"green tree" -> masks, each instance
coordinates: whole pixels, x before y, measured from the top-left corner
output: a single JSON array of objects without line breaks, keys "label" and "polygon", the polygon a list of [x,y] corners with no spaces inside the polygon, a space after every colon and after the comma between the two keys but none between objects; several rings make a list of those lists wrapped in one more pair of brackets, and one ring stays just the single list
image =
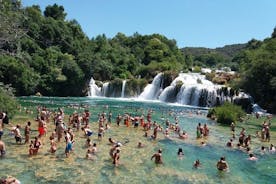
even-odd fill
[{"label": "green tree", "polygon": [[44,12],[45,17],[51,17],[57,20],[64,20],[66,16],[66,13],[64,11],[64,7],[62,6],[60,6],[55,3],[54,5],[50,6],[50,5],[46,7],[46,8]]},{"label": "green tree", "polygon": [[16,113],[17,108],[18,104],[13,94],[13,90],[9,85],[5,85],[2,83],[0,83],[0,112],[7,112],[10,118]]}]

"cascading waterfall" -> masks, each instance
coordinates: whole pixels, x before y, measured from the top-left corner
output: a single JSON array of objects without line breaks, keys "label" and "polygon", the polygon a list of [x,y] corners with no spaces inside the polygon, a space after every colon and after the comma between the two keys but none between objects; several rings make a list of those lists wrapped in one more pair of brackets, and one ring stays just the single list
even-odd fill
[{"label": "cascading waterfall", "polygon": [[162,91],[163,89],[163,73],[159,73],[159,74],[155,76],[151,84],[148,84],[138,98],[138,99],[149,100],[156,100]]},{"label": "cascading waterfall", "polygon": [[97,96],[101,96],[101,88],[97,86],[94,79],[93,80],[93,76],[90,80],[89,85],[89,89],[88,96],[93,97]]},{"label": "cascading waterfall", "polygon": [[124,98],[125,94],[125,92],[126,80],[123,80],[122,85],[122,87],[121,98]]},{"label": "cascading waterfall", "polygon": [[109,82],[105,82],[103,85],[102,90],[101,92],[102,96],[106,97],[107,95],[109,84]]},{"label": "cascading waterfall", "polygon": [[[205,76],[198,73],[181,73],[173,80],[169,86],[165,87],[167,79],[165,78],[166,76],[162,73],[158,73],[154,78],[151,84],[149,84],[145,87],[143,91],[138,97],[139,100],[159,100],[163,102],[175,103],[187,105],[206,107],[212,107],[220,104],[226,101],[230,101],[237,104],[241,103],[246,104],[254,104],[249,100],[247,103],[246,101],[249,97],[244,93],[235,94],[235,91],[222,85],[218,85],[213,83],[205,78]],[[95,81],[92,77],[89,84],[89,90],[88,95],[92,97],[100,96],[109,97],[118,97],[125,98],[126,91],[129,91],[126,80],[121,81],[107,82],[103,83],[102,88],[98,87],[95,83]],[[140,94],[137,92],[132,92],[131,95]]]},{"label": "cascading waterfall", "polygon": [[[180,104],[198,106],[212,106],[216,105],[217,101],[217,98],[219,98],[219,101],[222,102],[226,100],[226,96],[220,95],[215,91],[223,87],[220,85],[216,85],[214,84],[210,81],[206,80],[204,75],[201,75],[197,73],[180,73],[178,77],[174,79],[174,80],[171,84],[171,85],[164,89],[160,96],[159,100],[166,102],[170,102],[174,101]],[[175,100],[172,100],[172,96],[171,93],[174,89],[178,87],[178,89],[181,84],[181,88],[177,91],[179,92],[175,95]],[[206,102],[204,103],[200,101],[204,99]]]}]

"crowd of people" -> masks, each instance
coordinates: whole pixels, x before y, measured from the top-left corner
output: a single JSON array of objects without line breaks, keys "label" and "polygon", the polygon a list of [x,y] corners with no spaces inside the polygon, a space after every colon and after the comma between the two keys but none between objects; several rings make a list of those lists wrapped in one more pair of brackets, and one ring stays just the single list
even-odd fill
[{"label": "crowd of people", "polygon": [[[59,108],[57,112],[51,112],[45,107],[38,107],[37,110],[37,118],[36,118],[38,134],[31,141],[31,127],[32,123],[29,120],[23,128],[19,124],[14,126],[10,129],[14,136],[16,144],[25,144],[29,145],[29,157],[38,154],[42,144],[41,138],[47,135],[49,136],[50,153],[54,154],[60,145],[59,142],[64,142],[64,153],[67,158],[73,150],[74,144],[76,144],[74,132],[81,130],[86,139],[85,144],[87,151],[85,154],[85,158],[92,160],[96,159],[97,151],[97,143],[91,141],[90,137],[93,135],[97,135],[98,141],[102,140],[107,132],[112,126],[123,126],[136,128],[140,126],[144,132],[144,137],[147,137],[153,140],[157,140],[159,134],[164,134],[165,138],[171,139],[171,135],[180,139],[181,140],[189,138],[188,133],[180,127],[178,118],[174,117],[174,122],[170,122],[167,118],[164,123],[165,127],[155,121],[152,120],[152,109],[148,110],[145,119],[143,114],[139,116],[132,117],[130,114],[126,113],[122,115],[118,114],[115,119],[113,125],[112,112],[107,113],[103,112],[98,114],[98,125],[97,132],[93,132],[90,127],[91,113],[87,109],[81,114],[75,112],[67,116],[65,114],[62,108]],[[110,137],[108,139],[111,146],[109,153],[113,164],[116,166],[120,166],[120,155],[124,144],[128,143],[128,140],[121,142],[115,140]],[[246,135],[246,131],[243,127],[239,135],[237,146],[238,149],[245,149],[249,156],[248,160],[258,160],[250,149],[251,139],[251,134]],[[0,112],[0,156],[3,157],[6,153],[5,143],[1,139],[4,133],[4,125],[9,123],[7,113]],[[261,135],[257,131],[255,135],[264,141],[270,141],[270,127],[271,123],[269,119],[262,124]],[[199,122],[196,131],[196,139],[205,139],[209,136],[210,130],[206,123],[202,126]],[[233,123],[230,125],[232,136],[226,144],[227,147],[231,148],[235,147],[234,140],[236,139],[235,124]],[[229,166],[224,156],[222,156],[217,163],[217,169],[221,171],[229,170]],[[157,152],[153,154],[151,158],[157,164],[164,164],[161,147]],[[180,160],[184,156],[184,152],[182,148],[178,148],[177,154]],[[199,168],[202,164],[198,158],[193,164],[193,168]],[[268,149],[269,152],[274,153],[276,149],[272,143]],[[136,148],[142,148],[147,146],[140,141],[139,141]],[[47,128],[50,123],[54,124],[54,130]],[[262,152],[266,151],[265,147],[262,145]],[[21,131],[24,130],[24,137],[22,136]],[[203,140],[202,143],[202,147],[206,144]],[[65,120],[68,116],[68,122]]]}]

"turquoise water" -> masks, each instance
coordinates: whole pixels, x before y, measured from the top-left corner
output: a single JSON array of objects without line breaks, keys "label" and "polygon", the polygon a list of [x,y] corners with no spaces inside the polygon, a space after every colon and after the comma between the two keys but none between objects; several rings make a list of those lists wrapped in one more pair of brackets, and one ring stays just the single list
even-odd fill
[{"label": "turquoise water", "polygon": [[[101,142],[97,140],[96,135],[92,136],[92,141],[97,142],[99,151],[95,161],[85,159],[86,148],[84,148],[85,139],[82,135],[82,132],[75,132],[76,138],[76,142],[74,146],[74,152],[68,159],[64,155],[65,142],[58,143],[58,151],[53,155],[46,152],[49,147],[49,141],[48,136],[42,139],[43,146],[38,155],[32,157],[28,157],[28,145],[16,145],[13,137],[7,135],[7,130],[3,139],[7,145],[7,153],[6,157],[0,160],[1,165],[0,170],[1,176],[11,175],[16,177],[23,183],[142,183],[259,183],[275,183],[276,179],[276,154],[269,154],[261,155],[259,151],[261,145],[264,145],[258,139],[253,137],[252,141],[253,143],[252,147],[253,151],[259,159],[256,161],[247,161],[248,156],[245,152],[235,149],[229,149],[224,146],[229,139],[230,135],[229,127],[218,126],[216,123],[205,118],[206,113],[206,109],[202,109],[184,106],[179,106],[157,102],[141,102],[133,100],[100,98],[73,98],[23,97],[18,99],[22,106],[21,111],[22,116],[26,110],[30,113],[35,111],[36,106],[41,105],[45,106],[52,110],[62,107],[67,115],[76,111],[81,113],[87,107],[92,113],[91,122],[96,122],[98,113],[111,111],[113,115],[113,124]],[[132,127],[115,126],[114,120],[118,113],[123,114],[127,112],[132,114],[132,116],[146,114],[149,109],[153,109],[153,114],[152,119],[163,125],[166,118],[173,122],[175,116],[178,117],[181,128],[187,131],[189,135],[188,140],[181,140],[177,138],[172,134],[170,139],[165,138],[160,132],[158,135],[158,140],[154,141],[144,137],[144,131],[140,127],[136,129]],[[120,162],[121,165],[114,167],[108,153],[110,146],[107,141],[107,137],[111,137],[122,142],[127,139],[130,142],[122,147]],[[199,122],[208,124],[210,131],[210,136],[203,140],[208,143],[203,148],[200,144],[201,140],[196,139],[196,127]],[[216,167],[216,163],[221,156],[225,156],[230,168],[229,172],[222,173],[217,171]],[[160,148],[162,148],[164,165],[157,166],[149,158]],[[202,166],[198,169],[192,168],[193,162],[197,159],[201,160]],[[184,156],[181,160],[177,156],[177,150],[181,147],[184,152]],[[138,141],[142,141],[147,147],[139,149],[137,147]],[[97,123],[91,123],[92,130],[97,132]],[[35,121],[31,120],[33,124],[32,128],[36,129]],[[32,132],[32,137],[36,136],[36,132]],[[201,115],[195,114],[200,109]],[[49,125],[50,133],[53,126]],[[246,130],[253,133],[256,130]],[[241,129],[237,128],[237,134]],[[35,117],[35,112],[31,116]]]}]

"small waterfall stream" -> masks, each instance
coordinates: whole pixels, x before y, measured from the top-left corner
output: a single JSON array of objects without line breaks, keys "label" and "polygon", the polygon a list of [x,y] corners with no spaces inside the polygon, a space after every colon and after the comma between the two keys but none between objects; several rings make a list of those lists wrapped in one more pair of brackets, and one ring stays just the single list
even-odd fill
[{"label": "small waterfall stream", "polygon": [[92,78],[91,77],[89,84],[89,89],[88,96],[93,97],[97,96],[101,96],[101,88],[97,86],[94,79]]},{"label": "small waterfall stream", "polygon": [[122,85],[122,87],[121,98],[124,98],[125,96],[125,92],[126,80],[123,80]]},{"label": "small waterfall stream", "polygon": [[155,76],[151,84],[148,84],[138,98],[138,99],[149,100],[156,100],[159,96],[161,93],[163,89],[162,86],[163,86],[162,82],[163,84],[163,73],[159,73],[159,74]]}]

